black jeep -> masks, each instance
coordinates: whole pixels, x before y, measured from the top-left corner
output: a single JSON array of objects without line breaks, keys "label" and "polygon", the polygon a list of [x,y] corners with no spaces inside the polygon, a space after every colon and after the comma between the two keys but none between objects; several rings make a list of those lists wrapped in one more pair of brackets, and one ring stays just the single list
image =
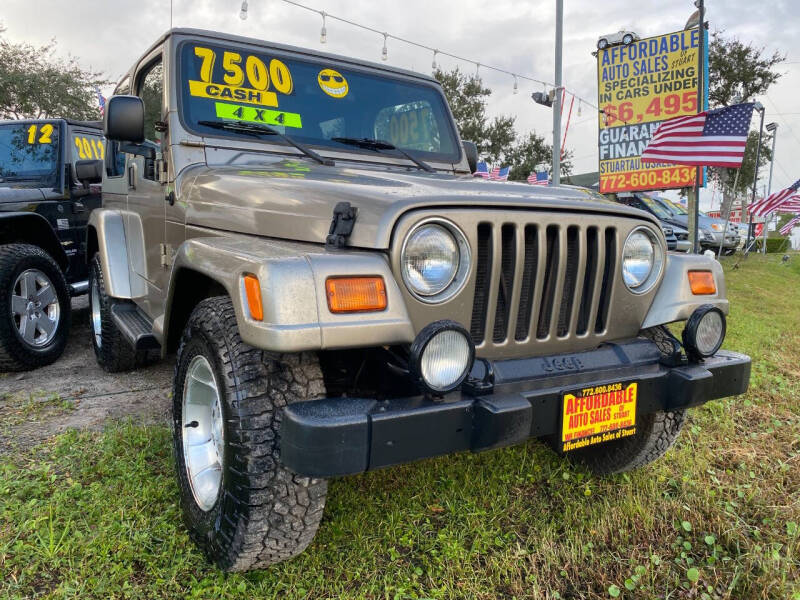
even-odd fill
[{"label": "black jeep", "polygon": [[70,320],[70,298],[87,291],[86,230],[89,213],[101,204],[100,185],[104,152],[104,140],[100,123],[75,121],[67,119],[0,121],[0,371],[18,371],[46,365],[56,360],[65,348]]}]

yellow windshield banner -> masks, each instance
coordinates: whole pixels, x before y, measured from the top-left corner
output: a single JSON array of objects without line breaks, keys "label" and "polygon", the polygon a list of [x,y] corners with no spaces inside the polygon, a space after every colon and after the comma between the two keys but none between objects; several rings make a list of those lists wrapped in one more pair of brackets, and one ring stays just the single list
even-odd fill
[{"label": "yellow windshield banner", "polygon": [[569,451],[635,434],[636,410],[638,387],[636,382],[626,384],[616,383],[585,388],[573,393],[563,394],[562,417],[562,451]]},{"label": "yellow windshield banner", "polygon": [[275,92],[269,91],[252,89],[201,81],[189,80],[189,91],[191,96],[213,99],[217,100],[222,99],[234,100],[245,103],[271,107],[278,107],[277,96]]}]

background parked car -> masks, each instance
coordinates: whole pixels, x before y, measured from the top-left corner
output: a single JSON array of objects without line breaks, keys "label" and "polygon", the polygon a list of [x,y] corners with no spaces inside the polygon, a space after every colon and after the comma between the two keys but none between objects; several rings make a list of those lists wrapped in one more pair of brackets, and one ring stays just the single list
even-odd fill
[{"label": "background parked car", "polygon": [[0,121],[0,371],[26,370],[51,363],[63,352],[70,324],[70,297],[87,292],[86,229],[89,213],[100,204],[100,185],[104,144],[100,123],[75,121],[66,119]]},{"label": "background parked car", "polygon": [[689,252],[691,249],[691,243],[689,239],[689,233],[687,228],[672,224],[674,234],[676,238],[676,251],[681,252]]},{"label": "background parked car", "polygon": [[[718,253],[722,241],[723,254],[733,254],[739,245],[740,240],[738,232],[729,228],[725,231],[725,221],[721,219],[710,217],[699,211],[699,242],[702,250],[710,249]],[[671,223],[688,229],[688,212],[680,205],[660,196],[648,195],[649,198],[660,205],[672,215],[667,221]]]},{"label": "background parked car", "polygon": [[[672,213],[650,198],[648,195],[639,193],[621,193],[616,195],[618,202],[642,210],[655,216],[660,222],[666,238],[668,250],[673,251],[679,250],[684,252],[689,250],[688,231],[674,222]],[[679,240],[677,236],[676,229],[680,233],[685,237],[679,247]]]}]

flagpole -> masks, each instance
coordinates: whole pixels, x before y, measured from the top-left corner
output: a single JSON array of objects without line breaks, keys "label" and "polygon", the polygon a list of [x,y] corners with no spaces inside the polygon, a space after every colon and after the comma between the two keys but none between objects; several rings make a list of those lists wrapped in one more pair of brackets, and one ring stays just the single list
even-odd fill
[{"label": "flagpole", "polygon": [[755,198],[757,187],[761,144],[763,131],[765,108],[758,102],[754,102],[754,108],[760,112],[760,124],[754,169],[754,178],[752,188],[751,200],[747,207],[749,217],[747,239],[745,247],[745,254],[749,253],[751,243],[750,243],[753,226],[753,216],[749,209],[755,202]]},{"label": "flagpole", "polygon": [[[775,147],[777,135],[778,124],[774,122],[770,122],[766,126],[767,131],[771,133],[773,137],[769,176],[767,190],[765,198],[771,194],[771,187],[772,181],[775,151]],[[767,246],[768,229],[767,224],[768,215],[765,219],[763,234],[763,253],[766,254]],[[777,221],[776,223],[776,229],[777,227]]]},{"label": "flagpole", "polygon": [[[705,11],[704,4],[704,0],[696,0],[695,4],[699,11],[698,34],[699,37],[698,42],[699,47],[698,60],[698,77],[697,108],[698,114],[705,109],[704,102],[704,48],[705,44],[704,27]],[[700,183],[703,171],[703,167],[699,166],[696,169],[694,189],[694,204],[691,208],[689,223],[690,227],[690,234],[692,238],[692,249],[693,253],[700,253],[699,238],[699,213],[700,191]]]},{"label": "flagpole", "polygon": [[560,150],[562,87],[562,54],[563,32],[563,0],[556,0],[556,13],[555,17],[556,21],[555,40],[555,64],[553,118],[552,166],[552,181],[555,186],[560,184]]},{"label": "flagpole", "polygon": [[[731,192],[731,201],[728,206],[725,219],[725,224],[718,251],[718,256],[722,256],[724,242],[728,227],[733,203],[735,199],[736,190],[740,173],[741,167],[736,170],[736,173],[733,188]],[[721,211],[724,207],[724,195],[723,197],[723,201],[721,205]]]}]

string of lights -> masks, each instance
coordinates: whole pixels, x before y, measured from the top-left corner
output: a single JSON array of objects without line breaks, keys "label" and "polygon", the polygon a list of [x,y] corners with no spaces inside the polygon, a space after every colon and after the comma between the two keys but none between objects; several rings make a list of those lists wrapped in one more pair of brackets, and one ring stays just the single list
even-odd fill
[{"label": "string of lights", "polygon": [[[428,51],[432,53],[432,71],[438,68],[437,57],[442,56],[448,57],[458,61],[475,65],[477,75],[484,69],[504,74],[513,78],[513,94],[517,93],[519,89],[519,81],[525,81],[542,85],[546,94],[549,88],[556,89],[555,84],[529,75],[517,73],[495,66],[487,64],[399,36],[309,6],[293,0],[279,0],[285,3],[319,15],[323,21],[320,32],[320,43],[324,45],[327,41],[327,19],[333,20],[382,36],[383,44],[381,51],[381,59],[384,61],[388,60],[388,40],[392,40]],[[578,116],[580,116],[583,103],[599,112],[601,110],[591,102],[575,93],[565,86],[561,86],[562,90],[578,99]],[[248,16],[248,0],[243,0],[239,15],[242,20],[246,20]]]}]

